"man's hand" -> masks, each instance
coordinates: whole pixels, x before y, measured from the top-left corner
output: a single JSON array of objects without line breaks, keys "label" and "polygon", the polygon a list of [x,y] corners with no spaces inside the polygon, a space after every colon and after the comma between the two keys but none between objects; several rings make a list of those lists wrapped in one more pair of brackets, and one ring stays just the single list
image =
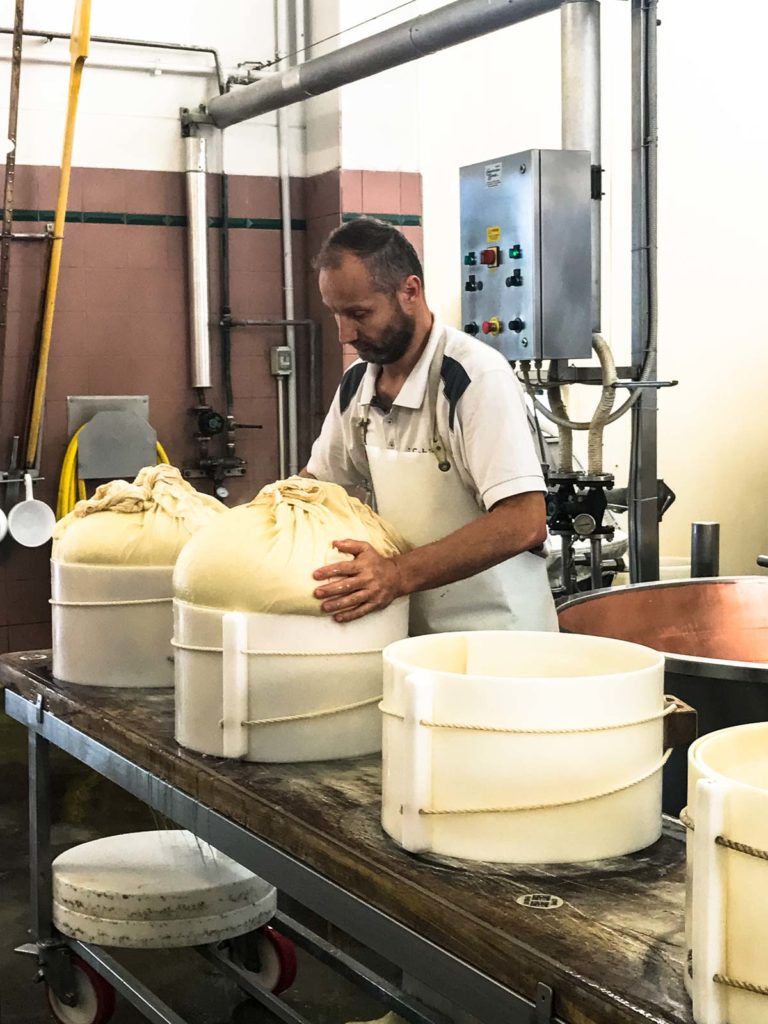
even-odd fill
[{"label": "man's hand", "polygon": [[333,615],[335,621],[342,623],[360,618],[374,611],[385,608],[395,599],[404,593],[401,576],[396,559],[382,556],[367,542],[352,540],[342,540],[333,542],[333,547],[339,551],[353,556],[353,560],[337,562],[323,567],[313,573],[314,579],[334,581],[315,589],[314,596],[322,600],[321,611]]}]

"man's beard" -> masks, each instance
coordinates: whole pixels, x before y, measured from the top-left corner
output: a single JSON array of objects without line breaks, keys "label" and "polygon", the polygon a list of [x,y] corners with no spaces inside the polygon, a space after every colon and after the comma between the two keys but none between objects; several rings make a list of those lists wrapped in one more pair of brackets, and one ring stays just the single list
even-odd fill
[{"label": "man's beard", "polygon": [[392,321],[380,338],[375,343],[359,333],[357,341],[352,344],[358,354],[364,361],[378,365],[387,365],[397,362],[404,356],[412,341],[415,329],[415,318],[399,310],[397,316]]}]

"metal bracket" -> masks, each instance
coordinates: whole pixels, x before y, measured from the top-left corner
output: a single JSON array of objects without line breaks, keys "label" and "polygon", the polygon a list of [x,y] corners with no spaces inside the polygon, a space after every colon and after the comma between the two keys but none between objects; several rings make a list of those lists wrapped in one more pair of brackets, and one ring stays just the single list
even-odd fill
[{"label": "metal bracket", "polygon": [[534,995],[534,1011],[533,1024],[553,1024],[553,991],[551,987],[543,983],[538,983]]},{"label": "metal bracket", "polygon": [[59,940],[41,943],[38,948],[38,956],[41,976],[48,984],[55,995],[67,1006],[77,1006],[77,990],[75,972],[72,962],[71,953],[66,943]]},{"label": "metal bracket", "polygon": [[183,138],[184,137],[195,134],[198,127],[202,125],[213,125],[213,122],[205,106],[201,104],[199,107],[193,110],[184,107],[180,108],[180,119]]}]

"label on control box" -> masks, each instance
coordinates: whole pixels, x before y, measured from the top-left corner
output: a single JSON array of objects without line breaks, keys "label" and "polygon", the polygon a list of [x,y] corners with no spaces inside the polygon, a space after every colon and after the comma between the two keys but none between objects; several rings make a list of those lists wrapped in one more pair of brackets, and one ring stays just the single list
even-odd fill
[{"label": "label on control box", "polygon": [[499,242],[501,239],[501,230],[500,226],[488,226],[486,230],[487,240],[490,243],[495,242]]},{"label": "label on control box", "polygon": [[499,186],[502,182],[502,162],[499,161],[492,164],[485,165],[485,182],[487,187],[494,187]]}]

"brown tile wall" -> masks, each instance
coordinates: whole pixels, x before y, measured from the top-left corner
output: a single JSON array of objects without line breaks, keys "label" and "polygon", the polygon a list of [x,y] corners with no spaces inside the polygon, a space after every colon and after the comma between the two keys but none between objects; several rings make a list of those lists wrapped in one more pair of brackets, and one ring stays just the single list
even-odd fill
[{"label": "brown tile wall", "polygon": [[[36,496],[54,505],[62,459],[68,441],[66,399],[71,394],[149,394],[151,421],[172,462],[179,465],[196,455],[189,409],[195,397],[190,388],[187,331],[186,234],[184,228],[146,225],[67,223],[50,356],[41,472],[45,478],[36,489]],[[238,451],[248,462],[245,478],[230,482],[231,503],[247,500],[278,475],[275,383],[269,371],[269,347],[283,343],[283,332],[278,329],[233,331],[233,370],[236,416],[241,422],[262,424],[262,430],[244,430],[238,434]],[[0,466],[8,465],[11,438],[22,428],[25,390],[38,326],[46,272],[46,244],[21,241],[12,245],[7,346],[0,410]],[[49,646],[49,548],[28,551],[7,537],[0,546],[0,650]],[[74,168],[68,206],[71,211],[184,215],[184,176],[176,173]],[[231,301],[234,318],[278,318],[283,315],[282,260],[279,229],[235,228],[230,233]],[[230,216],[279,218],[279,186],[274,178],[230,177]],[[51,210],[55,205],[58,180],[57,168],[24,166],[17,168],[15,209]],[[297,316],[305,316],[305,231],[293,231]],[[211,315],[219,317],[219,231],[210,229]],[[212,332],[213,374],[212,405],[224,411],[217,331]],[[304,181],[293,181],[293,218],[304,218]],[[219,180],[211,176],[209,216],[219,215]],[[43,224],[15,220],[16,232],[38,232]],[[208,481],[199,481],[200,489],[211,489]],[[316,428],[306,425],[306,437]]]},{"label": "brown tile wall", "polygon": [[[68,442],[66,399],[70,394],[149,394],[151,421],[172,462],[180,465],[194,457],[187,333],[186,233],[183,227],[69,222],[66,226],[49,369],[41,481],[35,495],[54,505],[62,459]],[[355,356],[341,351],[333,319],[322,306],[310,262],[326,234],[348,213],[421,213],[421,176],[386,172],[338,170],[292,183],[292,216],[306,221],[306,230],[293,233],[297,317],[309,316],[321,322],[323,407],[327,409],[345,365]],[[230,505],[247,499],[278,476],[276,384],[269,371],[269,349],[285,340],[281,328],[233,331],[233,383],[236,419],[263,428],[238,432],[238,453],[248,461],[246,477],[230,481]],[[45,282],[46,244],[20,241],[12,247],[6,356],[0,400],[0,468],[7,467],[12,436],[20,431]],[[50,645],[49,548],[27,550],[7,537],[0,546],[0,652]],[[68,209],[92,213],[185,214],[183,175],[169,172],[73,168]],[[234,319],[279,318],[284,313],[280,230],[235,228],[230,231],[231,302]],[[230,217],[279,218],[279,182],[271,177],[229,177]],[[16,169],[15,209],[52,210],[56,203],[58,168],[21,166]],[[310,411],[305,334],[299,330],[300,456],[304,459],[322,420]],[[219,314],[219,231],[209,229],[210,303],[212,318]],[[212,331],[213,406],[224,411],[218,336]],[[209,217],[220,215],[219,178],[209,179]],[[43,224],[15,220],[16,232],[41,232]],[[404,227],[404,232],[421,252],[421,228]]]}]

